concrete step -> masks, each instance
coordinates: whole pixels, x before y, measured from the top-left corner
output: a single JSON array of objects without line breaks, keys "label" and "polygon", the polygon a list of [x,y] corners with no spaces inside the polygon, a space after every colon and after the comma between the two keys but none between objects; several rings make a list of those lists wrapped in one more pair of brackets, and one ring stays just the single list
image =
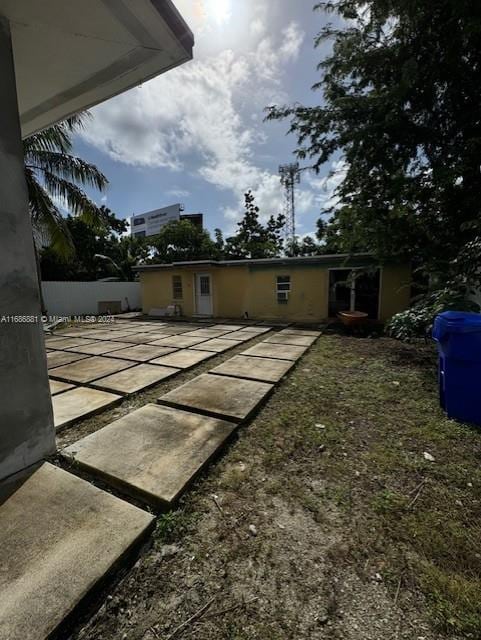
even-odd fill
[{"label": "concrete step", "polygon": [[204,416],[176,409],[153,404],[148,404],[78,441],[61,452],[63,456],[74,461],[84,470],[128,495],[155,507],[171,505],[236,428],[235,423]]},{"label": "concrete step", "polygon": [[153,518],[150,514],[95,487],[89,483],[48,463],[44,463],[9,496],[0,508],[0,638],[7,640],[45,640],[68,618],[91,591],[143,538],[153,525]]}]

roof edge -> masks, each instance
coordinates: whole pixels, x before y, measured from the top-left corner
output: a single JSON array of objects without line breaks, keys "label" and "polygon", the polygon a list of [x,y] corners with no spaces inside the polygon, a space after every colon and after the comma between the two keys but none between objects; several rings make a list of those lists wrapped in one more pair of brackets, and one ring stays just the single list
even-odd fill
[{"label": "roof edge", "polygon": [[132,268],[138,272],[165,269],[188,267],[225,267],[236,266],[289,265],[321,264],[326,262],[361,259],[370,260],[375,261],[373,254],[367,253],[354,253],[352,254],[327,254],[315,256],[284,257],[274,258],[251,259],[229,260],[210,260],[188,261],[142,265],[137,265]]}]

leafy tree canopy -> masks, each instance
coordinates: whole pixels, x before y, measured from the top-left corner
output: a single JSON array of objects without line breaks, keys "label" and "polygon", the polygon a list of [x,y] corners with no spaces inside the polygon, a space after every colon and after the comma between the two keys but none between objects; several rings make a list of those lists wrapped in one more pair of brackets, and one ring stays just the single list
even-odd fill
[{"label": "leafy tree canopy", "polygon": [[159,234],[146,239],[153,252],[149,262],[156,263],[169,263],[179,261],[188,261],[208,259],[218,259],[220,256],[220,251],[217,243],[212,240],[208,232],[186,220],[180,220],[171,222],[162,227]]},{"label": "leafy tree canopy", "polygon": [[78,281],[85,280],[89,281],[109,277],[117,277],[123,280],[135,280],[135,273],[132,269],[135,264],[146,261],[149,255],[149,248],[141,239],[128,236],[120,236],[127,231],[127,224],[125,220],[119,219],[106,207],[101,207],[100,211],[103,221],[102,225],[93,227],[90,223],[79,217],[68,216],[63,220],[68,234],[72,240],[74,253],[66,257],[61,255],[52,247],[46,247],[41,252],[41,271],[43,280],[69,280]]},{"label": "leafy tree canopy", "polygon": [[242,220],[237,223],[238,229],[236,234],[226,239],[223,248],[225,259],[269,258],[278,256],[283,248],[282,231],[286,218],[281,214],[270,216],[265,225],[260,221],[259,208],[255,204],[255,198],[250,190],[245,195],[245,211]]},{"label": "leafy tree canopy", "polygon": [[298,106],[268,107],[268,119],[290,118],[290,130],[298,139],[297,155],[318,171],[325,163],[342,158],[347,171],[337,193],[340,202],[327,229],[318,230],[330,244],[342,251],[366,250],[373,252],[382,262],[388,259],[413,260],[420,276],[429,275],[432,289],[446,285],[459,293],[479,284],[481,249],[481,118],[481,2],[474,0],[338,0],[319,3],[315,8],[333,16],[335,20],[321,30],[316,40],[316,47],[328,41],[332,44],[331,52],[318,64],[322,76],[315,88],[322,90],[323,99],[317,107]]}]

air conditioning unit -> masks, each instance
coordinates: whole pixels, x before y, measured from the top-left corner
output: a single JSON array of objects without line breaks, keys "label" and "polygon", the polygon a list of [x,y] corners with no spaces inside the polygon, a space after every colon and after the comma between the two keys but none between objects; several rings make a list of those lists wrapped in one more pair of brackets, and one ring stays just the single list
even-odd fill
[{"label": "air conditioning unit", "polygon": [[277,297],[278,301],[287,302],[287,301],[289,297],[289,292],[287,291],[278,291],[277,293]]}]

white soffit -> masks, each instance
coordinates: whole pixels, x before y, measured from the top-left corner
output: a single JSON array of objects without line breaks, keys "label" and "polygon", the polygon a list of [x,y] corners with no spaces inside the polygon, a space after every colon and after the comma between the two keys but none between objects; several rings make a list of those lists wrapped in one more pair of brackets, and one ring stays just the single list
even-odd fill
[{"label": "white soffit", "polygon": [[191,59],[194,40],[192,33],[170,0],[0,0],[0,15],[8,19],[11,28],[22,136],[27,136],[71,115],[105,100]]}]

